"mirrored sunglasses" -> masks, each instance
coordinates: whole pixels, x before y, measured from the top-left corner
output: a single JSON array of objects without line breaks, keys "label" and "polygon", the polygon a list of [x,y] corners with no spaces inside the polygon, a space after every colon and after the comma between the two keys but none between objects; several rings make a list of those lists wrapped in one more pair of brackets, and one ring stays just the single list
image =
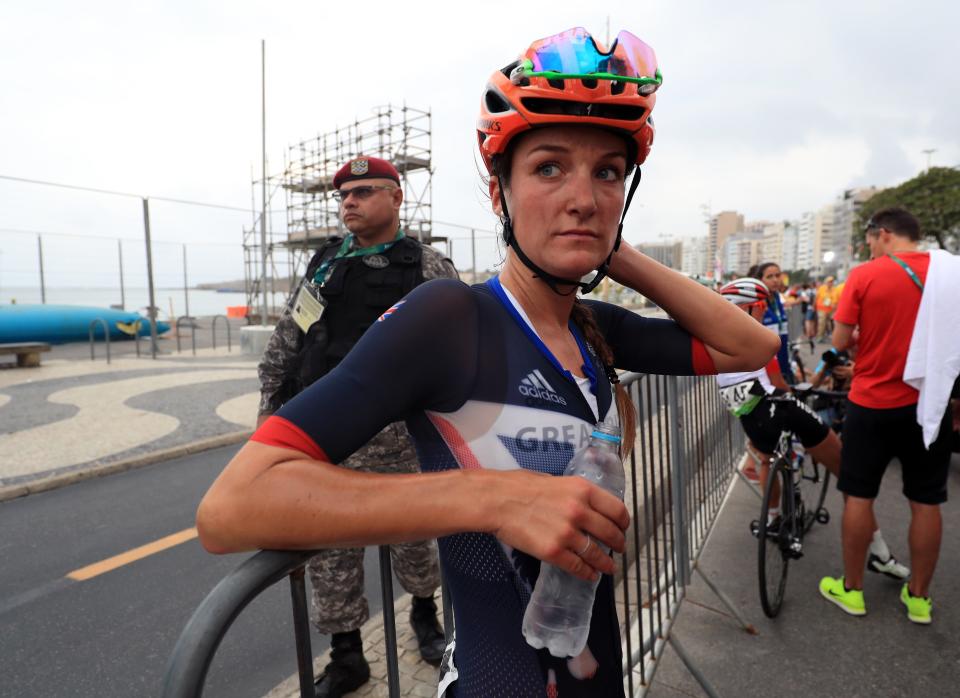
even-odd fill
[{"label": "mirrored sunglasses", "polygon": [[585,29],[578,27],[538,41],[531,45],[521,66],[523,76],[553,79],[594,79],[638,83],[640,94],[649,95],[656,91],[663,82],[653,49],[628,31],[620,31],[607,54],[601,52],[592,36]]}]

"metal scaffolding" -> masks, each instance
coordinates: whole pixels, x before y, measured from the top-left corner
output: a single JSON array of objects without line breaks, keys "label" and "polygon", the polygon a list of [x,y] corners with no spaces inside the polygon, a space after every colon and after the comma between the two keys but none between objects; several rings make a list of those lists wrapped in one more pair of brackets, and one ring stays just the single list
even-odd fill
[{"label": "metal scaffolding", "polygon": [[[270,314],[275,315],[280,302],[276,294],[288,295],[296,285],[314,251],[330,236],[343,233],[338,204],[333,197],[332,179],[337,170],[349,159],[362,155],[379,157],[393,162],[400,175],[404,198],[400,213],[401,225],[406,233],[427,244],[446,240],[433,236],[432,205],[432,141],[430,112],[406,106],[398,107],[387,106],[375,107],[371,116],[288,147],[283,174],[267,177],[266,238]],[[261,292],[261,217],[255,213],[253,225],[244,231],[245,284],[248,307],[255,308]],[[272,230],[270,211],[279,191],[284,193],[286,219],[284,229]],[[261,186],[261,180],[254,180],[254,191]]]}]

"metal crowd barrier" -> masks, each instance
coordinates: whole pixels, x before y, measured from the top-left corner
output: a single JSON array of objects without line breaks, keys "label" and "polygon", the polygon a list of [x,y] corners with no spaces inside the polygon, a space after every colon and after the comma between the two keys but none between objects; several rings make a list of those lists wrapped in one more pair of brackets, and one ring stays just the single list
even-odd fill
[{"label": "metal crowd barrier", "polygon": [[91,360],[95,360],[95,330],[98,324],[102,326],[104,331],[104,338],[106,350],[106,361],[109,365],[111,361],[110,342],[110,330],[106,321],[102,318],[96,318],[89,323],[88,332]]},{"label": "metal crowd barrier", "polygon": [[214,316],[213,315],[211,326],[212,342],[212,346],[214,350],[217,348],[217,331],[216,333],[218,319],[223,319],[226,329],[228,352],[232,352],[231,333],[229,318],[225,315],[219,314]]},{"label": "metal crowd barrier", "polygon": [[177,318],[175,322],[175,331],[177,343],[177,354],[181,353],[181,338],[180,331],[182,322],[185,322],[187,327],[189,327],[191,331],[191,340],[192,354],[196,356],[196,331],[197,327],[196,318],[192,316],[185,315]]},{"label": "metal crowd barrier", "polygon": [[629,485],[626,499],[633,521],[628,536],[632,538],[622,561],[624,576],[618,590],[618,609],[624,646],[625,687],[629,696],[645,696],[667,644],[671,646],[708,696],[717,695],[671,631],[695,570],[747,632],[756,632],[697,563],[730,487],[735,464],[742,452],[743,435],[738,421],[722,406],[714,378],[703,378],[629,374],[621,379],[638,408],[637,443],[625,466]]},{"label": "metal crowd barrier", "polygon": [[788,328],[788,333],[791,340],[795,340],[804,336],[804,318],[801,305],[799,302],[787,308],[786,309]]},{"label": "metal crowd barrier", "polygon": [[[633,519],[618,578],[617,598],[624,652],[624,681],[628,696],[645,696],[668,643],[710,697],[718,695],[681,646],[672,629],[695,571],[748,632],[756,632],[697,564],[728,492],[744,440],[738,421],[722,406],[714,378],[682,377],[626,374],[620,378],[639,410],[636,447],[625,464],[628,485],[625,499]],[[196,610],[177,643],[164,681],[163,698],[194,698],[202,695],[204,680],[220,642],[235,619],[252,600],[270,586],[289,576],[291,584],[301,697],[313,697],[313,673],[303,569],[312,552],[261,551],[248,559],[219,583]],[[400,691],[389,551],[385,545],[379,550],[389,696],[400,696]],[[448,641],[452,634],[454,621],[444,586],[444,623]]]}]

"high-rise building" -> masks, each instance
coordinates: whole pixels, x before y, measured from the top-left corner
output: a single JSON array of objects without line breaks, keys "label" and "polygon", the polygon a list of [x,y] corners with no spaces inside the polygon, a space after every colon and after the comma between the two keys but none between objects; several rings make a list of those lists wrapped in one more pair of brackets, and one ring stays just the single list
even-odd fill
[{"label": "high-rise building", "polygon": [[782,266],[784,235],[784,229],[785,227],[783,222],[776,222],[764,226],[763,232],[761,258],[760,262],[773,262]]},{"label": "high-rise building", "polygon": [[664,265],[677,270],[682,270],[683,250],[683,246],[681,242],[670,242],[666,243],[641,243],[635,246],[639,251]]},{"label": "high-rise building", "polygon": [[783,230],[782,255],[780,263],[781,270],[794,270],[798,269],[798,249],[799,227],[797,221],[785,221]]},{"label": "high-rise building", "polygon": [[727,238],[721,250],[721,258],[723,262],[724,273],[732,273],[738,276],[745,276],[750,268],[760,261],[760,257],[763,233],[754,226],[748,225],[746,230],[734,234]]},{"label": "high-rise building", "polygon": [[848,268],[852,259],[852,240],[860,209],[865,202],[883,189],[876,187],[865,187],[846,190],[833,205],[832,238],[830,248],[822,250],[824,254],[829,251],[834,253],[832,263],[839,269]]},{"label": "high-rise building", "polygon": [[831,250],[833,246],[834,212],[835,213],[833,204],[828,204],[817,211],[815,218],[815,223],[813,245],[813,268],[821,269],[824,262],[824,257],[825,253]]},{"label": "high-rise building", "polygon": [[744,216],[734,211],[723,211],[711,217],[708,226],[708,253],[710,264],[709,274],[712,274],[718,263],[722,265],[722,260],[720,256],[724,242],[731,235],[744,230]]},{"label": "high-rise building", "polygon": [[811,211],[802,213],[797,225],[797,245],[796,266],[792,269],[812,269],[816,264],[816,258],[814,253],[818,214]]},{"label": "high-rise building", "polygon": [[692,276],[705,277],[713,266],[708,264],[708,237],[690,237],[681,240],[682,248],[682,252],[681,271]]}]

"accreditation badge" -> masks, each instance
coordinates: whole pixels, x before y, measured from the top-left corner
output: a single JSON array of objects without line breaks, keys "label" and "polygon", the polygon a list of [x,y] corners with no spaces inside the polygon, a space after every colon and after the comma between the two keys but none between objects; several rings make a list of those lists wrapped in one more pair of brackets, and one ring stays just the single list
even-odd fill
[{"label": "accreditation badge", "polygon": [[298,327],[306,334],[312,325],[320,319],[326,307],[326,303],[320,295],[313,283],[303,283],[298,293],[296,300],[291,310],[291,314]]}]

